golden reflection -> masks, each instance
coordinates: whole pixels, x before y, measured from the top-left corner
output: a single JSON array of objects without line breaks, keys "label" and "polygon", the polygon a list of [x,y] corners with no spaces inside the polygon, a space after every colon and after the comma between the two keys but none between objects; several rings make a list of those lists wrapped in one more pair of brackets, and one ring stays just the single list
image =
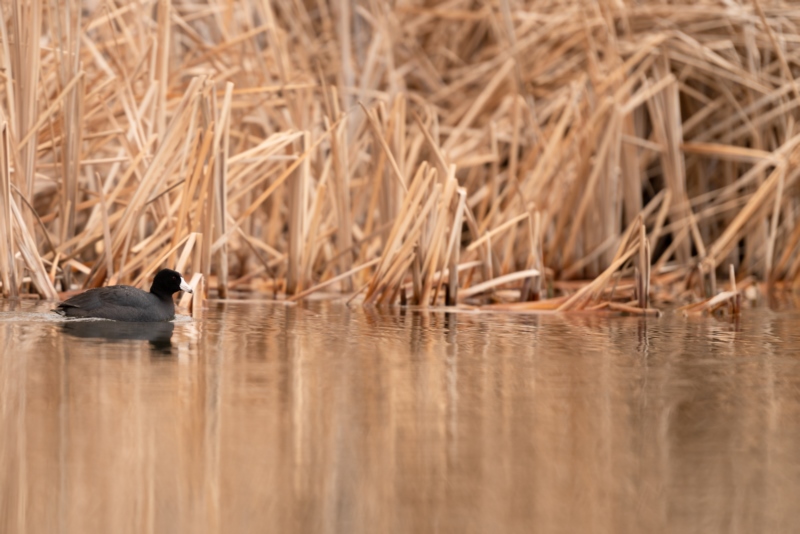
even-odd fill
[{"label": "golden reflection", "polygon": [[555,316],[390,312],[333,306],[215,305],[197,322],[185,320],[144,331],[68,324],[51,318],[43,306],[25,303],[0,309],[0,532],[45,532],[520,532],[547,531],[619,533],[709,531],[786,532],[800,520],[797,508],[800,422],[800,359],[796,315],[754,312],[736,323],[698,318],[607,318],[588,315]]}]

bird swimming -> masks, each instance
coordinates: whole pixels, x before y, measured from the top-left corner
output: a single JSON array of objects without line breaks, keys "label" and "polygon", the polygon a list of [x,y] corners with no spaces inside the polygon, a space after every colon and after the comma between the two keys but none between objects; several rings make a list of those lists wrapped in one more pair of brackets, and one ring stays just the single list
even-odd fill
[{"label": "bird swimming", "polygon": [[156,274],[149,292],[131,286],[119,285],[89,289],[60,303],[53,311],[66,317],[95,318],[134,322],[155,322],[172,320],[176,314],[172,295],[181,290],[192,293],[192,289],[178,272],[170,269],[163,269]]}]

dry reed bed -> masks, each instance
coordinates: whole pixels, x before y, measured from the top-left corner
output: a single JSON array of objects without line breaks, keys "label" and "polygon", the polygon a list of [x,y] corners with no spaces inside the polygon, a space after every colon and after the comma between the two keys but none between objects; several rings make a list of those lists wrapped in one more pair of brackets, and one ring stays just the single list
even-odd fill
[{"label": "dry reed bed", "polygon": [[[64,290],[121,282],[139,284],[165,264],[191,274],[194,286],[212,286],[224,298],[231,289],[257,289],[300,299],[321,291],[351,294],[369,304],[486,304],[506,310],[651,310],[650,300],[703,301],[691,311],[740,302],[736,283],[800,281],[800,225],[795,225],[800,198],[800,130],[797,125],[800,102],[800,8],[787,2],[662,4],[657,2],[395,2],[197,2],[167,1],[74,3],[5,0],[3,7],[0,103],[0,281],[5,298],[32,292],[53,300]],[[716,272],[732,274],[728,291],[718,296]]]}]

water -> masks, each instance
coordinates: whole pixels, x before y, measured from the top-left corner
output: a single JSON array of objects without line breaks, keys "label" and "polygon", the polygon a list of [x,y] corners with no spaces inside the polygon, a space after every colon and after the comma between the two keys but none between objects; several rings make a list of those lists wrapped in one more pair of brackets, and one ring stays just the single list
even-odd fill
[{"label": "water", "polygon": [[302,307],[251,303],[213,304],[200,322],[181,317],[175,324],[108,331],[109,322],[65,323],[43,304],[2,302],[0,316],[0,533],[176,532],[509,533],[792,532],[800,520],[800,314],[748,311],[737,324],[709,318],[686,319],[670,315],[659,319],[384,312],[321,304]]}]

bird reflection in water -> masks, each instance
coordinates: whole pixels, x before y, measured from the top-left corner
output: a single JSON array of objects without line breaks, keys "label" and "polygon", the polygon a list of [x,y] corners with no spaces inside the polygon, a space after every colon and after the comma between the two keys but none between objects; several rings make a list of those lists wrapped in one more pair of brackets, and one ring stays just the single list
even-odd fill
[{"label": "bird reflection in water", "polygon": [[157,353],[165,355],[171,355],[172,344],[171,340],[175,326],[173,322],[153,322],[143,323],[100,320],[84,321],[68,321],[62,324],[62,332],[74,337],[92,339],[104,339],[112,342],[130,340],[139,340],[148,341],[152,349]]}]

